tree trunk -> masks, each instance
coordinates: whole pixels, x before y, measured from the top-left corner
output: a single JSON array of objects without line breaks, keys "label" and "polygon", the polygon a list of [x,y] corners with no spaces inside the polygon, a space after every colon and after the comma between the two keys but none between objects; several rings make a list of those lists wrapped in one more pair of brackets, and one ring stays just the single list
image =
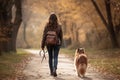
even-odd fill
[{"label": "tree trunk", "polygon": [[[18,31],[22,20],[21,18],[22,18],[21,6],[21,2],[23,1],[19,0],[8,0],[10,1],[6,0],[2,0],[1,2],[0,0],[0,24],[1,34],[3,34],[3,36],[0,36],[0,39],[4,39],[5,40],[0,40],[0,52],[3,52],[16,51],[16,40]],[[15,3],[16,9],[16,14],[15,19],[13,23],[11,22],[12,18],[12,7]]]},{"label": "tree trunk", "polygon": [[30,45],[28,44],[27,40],[26,36],[27,38],[26,34],[26,30],[27,26],[26,28],[26,23],[24,23],[23,34],[23,39],[26,45],[26,48],[30,48]]},{"label": "tree trunk", "polygon": [[115,32],[113,27],[112,16],[111,11],[111,7],[109,2],[111,1],[109,0],[105,0],[106,11],[107,13],[108,25],[107,24],[110,35],[111,40],[114,48],[117,47],[118,47],[118,43]]},{"label": "tree trunk", "polygon": [[107,15],[108,24],[106,21],[98,6],[96,2],[93,0],[91,0],[97,12],[101,19],[108,31],[110,35],[111,42],[113,47],[114,48],[118,47],[118,43],[115,32],[113,28],[112,16],[111,13],[110,0],[105,0],[105,3]]},{"label": "tree trunk", "polygon": [[21,0],[15,0],[15,4],[17,11],[16,9],[16,14],[15,21],[13,27],[12,40],[12,46],[11,44],[12,48],[12,51],[16,51],[16,42],[18,31],[22,21],[22,17],[21,6]]},{"label": "tree trunk", "polygon": [[11,10],[13,3],[13,1],[11,0],[7,1],[9,0],[3,0],[1,1],[0,2],[0,31],[1,33],[0,40],[1,38],[0,43],[0,50],[1,54],[3,52],[8,52],[9,50],[9,46],[8,48],[9,42],[8,37],[9,39],[9,34],[11,23]]}]

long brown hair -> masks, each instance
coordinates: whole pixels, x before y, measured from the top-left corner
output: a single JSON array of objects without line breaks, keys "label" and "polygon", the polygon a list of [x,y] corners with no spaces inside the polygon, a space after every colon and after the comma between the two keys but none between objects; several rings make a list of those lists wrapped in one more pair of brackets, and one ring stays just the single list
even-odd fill
[{"label": "long brown hair", "polygon": [[55,14],[51,14],[49,18],[49,23],[48,21],[47,27],[51,28],[52,29],[56,29],[58,26],[58,20],[56,15]]}]

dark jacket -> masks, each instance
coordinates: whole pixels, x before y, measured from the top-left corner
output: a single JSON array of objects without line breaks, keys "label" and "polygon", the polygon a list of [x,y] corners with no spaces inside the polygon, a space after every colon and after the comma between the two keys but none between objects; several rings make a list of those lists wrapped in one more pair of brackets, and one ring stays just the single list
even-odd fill
[{"label": "dark jacket", "polygon": [[[43,50],[46,45],[45,43],[46,39],[46,35],[49,30],[54,30],[54,29],[49,27],[46,25],[44,29],[43,36],[41,44],[41,47]],[[59,26],[55,29],[57,33],[58,38],[60,41],[59,45],[62,45],[63,38],[63,34],[62,30],[61,25],[57,25]]]}]

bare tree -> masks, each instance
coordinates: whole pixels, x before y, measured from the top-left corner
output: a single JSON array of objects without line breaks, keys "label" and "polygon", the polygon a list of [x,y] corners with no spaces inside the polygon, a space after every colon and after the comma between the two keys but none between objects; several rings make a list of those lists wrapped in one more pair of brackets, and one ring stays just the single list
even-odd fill
[{"label": "bare tree", "polygon": [[111,8],[110,4],[110,0],[104,0],[105,5],[104,3],[106,10],[107,18],[107,22],[102,13],[102,10],[101,12],[98,6],[98,5],[95,0],[91,0],[97,12],[105,26],[108,31],[109,32],[111,41],[114,48],[117,47],[118,47],[118,43],[117,38],[115,33],[113,24],[112,19]]}]

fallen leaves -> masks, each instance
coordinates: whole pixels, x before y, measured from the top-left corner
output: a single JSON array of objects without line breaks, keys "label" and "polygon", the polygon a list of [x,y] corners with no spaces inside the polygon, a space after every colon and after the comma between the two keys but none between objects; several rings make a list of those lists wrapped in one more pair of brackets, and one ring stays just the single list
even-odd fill
[{"label": "fallen leaves", "polygon": [[1,56],[0,67],[0,71],[1,69],[0,74],[0,80],[25,80],[23,76],[23,71],[26,66],[31,59],[32,55],[33,54],[23,54],[25,55],[21,54],[14,54],[16,55],[11,55]]}]

